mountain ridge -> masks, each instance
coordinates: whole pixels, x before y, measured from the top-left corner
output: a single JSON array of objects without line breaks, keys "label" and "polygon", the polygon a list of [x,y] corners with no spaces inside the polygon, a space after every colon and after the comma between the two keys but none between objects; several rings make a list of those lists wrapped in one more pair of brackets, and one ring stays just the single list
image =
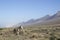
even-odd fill
[{"label": "mountain ridge", "polygon": [[27,25],[39,24],[60,24],[59,19],[60,21],[60,11],[58,11],[58,12],[51,16],[49,15],[47,15],[41,18],[35,19],[31,19],[26,22],[22,23],[19,23],[24,26]]}]

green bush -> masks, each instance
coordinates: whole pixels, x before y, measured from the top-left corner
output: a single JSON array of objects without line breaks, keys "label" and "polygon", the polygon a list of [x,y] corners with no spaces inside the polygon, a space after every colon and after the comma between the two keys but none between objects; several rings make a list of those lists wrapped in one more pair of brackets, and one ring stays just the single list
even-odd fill
[{"label": "green bush", "polygon": [[0,28],[0,30],[3,30],[3,28]]}]

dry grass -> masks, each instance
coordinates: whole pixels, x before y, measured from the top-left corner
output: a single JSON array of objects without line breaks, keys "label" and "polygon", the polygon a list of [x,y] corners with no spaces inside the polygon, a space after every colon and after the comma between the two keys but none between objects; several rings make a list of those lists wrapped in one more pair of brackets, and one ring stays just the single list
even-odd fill
[{"label": "dry grass", "polygon": [[0,40],[49,40],[50,34],[53,33],[55,34],[53,35],[57,38],[60,38],[60,27],[56,27],[48,26],[44,25],[46,26],[36,26],[24,27],[24,33],[23,33],[19,35],[15,35],[12,30],[14,29],[12,28],[6,28],[2,30],[0,30]]}]

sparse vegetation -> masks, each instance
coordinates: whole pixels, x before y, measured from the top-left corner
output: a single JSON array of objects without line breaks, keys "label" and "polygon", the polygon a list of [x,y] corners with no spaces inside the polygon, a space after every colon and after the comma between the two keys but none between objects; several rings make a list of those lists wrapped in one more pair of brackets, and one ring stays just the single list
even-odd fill
[{"label": "sparse vegetation", "polygon": [[60,27],[56,27],[55,25],[55,27],[51,26],[47,25],[49,26],[45,25],[45,26],[40,25],[42,26],[34,26],[24,27],[24,34],[15,35],[13,31],[14,28],[8,28],[1,30],[0,29],[1,32],[0,33],[2,33],[2,35],[0,35],[0,40],[60,40],[60,30],[59,32],[60,28]]}]

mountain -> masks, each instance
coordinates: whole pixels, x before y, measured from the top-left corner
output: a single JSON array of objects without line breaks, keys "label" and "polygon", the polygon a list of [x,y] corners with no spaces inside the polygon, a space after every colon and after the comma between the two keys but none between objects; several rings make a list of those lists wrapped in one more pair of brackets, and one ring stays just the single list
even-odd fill
[{"label": "mountain", "polygon": [[50,25],[56,24],[60,24],[60,11],[57,12],[57,13],[51,16],[49,15],[47,15],[41,18],[35,19],[31,19],[26,22],[19,23],[19,24],[24,26],[27,25],[37,25],[35,24],[44,25],[48,24],[46,25],[50,24],[48,25],[52,24]]},{"label": "mountain", "polygon": [[41,18],[35,19],[31,19],[26,22],[19,23],[19,24],[24,25],[29,25],[39,23],[44,21],[50,17],[50,15],[47,15]]},{"label": "mountain", "polygon": [[48,19],[48,20],[53,19],[60,18],[60,11],[58,11],[58,12],[49,18]]},{"label": "mountain", "polygon": [[60,24],[60,11],[57,12],[57,13],[52,16],[51,16],[44,21],[38,24]]},{"label": "mountain", "polygon": [[37,21],[41,21],[39,20],[43,21],[50,17],[50,15],[47,15],[41,18],[35,20]]},{"label": "mountain", "polygon": [[25,25],[29,25],[35,22],[35,19],[31,19],[25,22],[20,23],[18,24]]}]

